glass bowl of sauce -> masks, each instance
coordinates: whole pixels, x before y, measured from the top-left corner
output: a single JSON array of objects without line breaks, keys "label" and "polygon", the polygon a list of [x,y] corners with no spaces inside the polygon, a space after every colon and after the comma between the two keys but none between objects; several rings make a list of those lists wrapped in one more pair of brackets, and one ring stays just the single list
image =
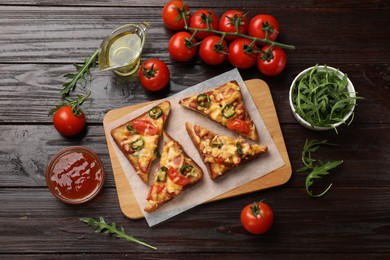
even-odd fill
[{"label": "glass bowl of sauce", "polygon": [[88,148],[80,146],[72,146],[60,150],[50,161],[46,169],[45,177],[48,188],[54,196],[65,203],[74,204],[80,204],[92,200],[99,192],[103,186],[105,178],[103,163],[99,157],[95,152]]}]

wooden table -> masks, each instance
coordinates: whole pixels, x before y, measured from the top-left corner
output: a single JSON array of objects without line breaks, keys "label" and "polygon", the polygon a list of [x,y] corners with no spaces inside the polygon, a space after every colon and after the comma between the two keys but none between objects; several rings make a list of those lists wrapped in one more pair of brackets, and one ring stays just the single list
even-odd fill
[{"label": "wooden table", "polygon": [[[161,17],[163,3],[159,1],[106,1],[2,0],[0,7],[0,258],[7,259],[27,257],[44,258],[155,258],[162,259],[187,258],[196,259],[281,258],[362,259],[390,257],[390,91],[390,5],[388,1],[213,1],[187,1],[193,11],[203,8],[215,10],[218,15],[231,8],[242,9],[251,17],[258,13],[271,13],[279,20],[281,28],[280,42],[296,45],[296,51],[287,51],[288,62],[283,74],[273,78],[262,76],[256,68],[239,71],[245,80],[256,78],[264,79],[270,87],[293,169],[293,175],[287,184],[277,187],[199,206],[151,229],[143,219],[130,220],[122,214],[119,204],[102,123],[105,114],[110,110],[166,97],[233,68],[227,63],[217,67],[206,66],[198,57],[186,64],[172,61],[167,52],[167,44],[172,32],[164,27]],[[142,88],[137,78],[121,78],[112,73],[94,71],[92,81],[83,89],[78,86],[73,94],[91,91],[93,95],[82,105],[87,117],[88,131],[82,139],[63,138],[53,127],[52,120],[46,113],[60,101],[59,92],[64,81],[63,75],[74,70],[73,63],[81,63],[90,56],[109,32],[120,25],[130,22],[138,23],[144,20],[151,22],[143,59],[158,58],[167,63],[172,77],[169,88],[159,93],[149,93]],[[348,74],[360,96],[366,98],[358,102],[355,118],[352,124],[339,130],[339,134],[306,130],[295,121],[288,106],[288,89],[294,77],[302,70],[318,63],[333,66]],[[49,160],[58,150],[71,145],[81,145],[91,148],[101,156],[107,175],[104,189],[95,200],[81,206],[66,205],[56,200],[45,185],[44,171]],[[322,158],[332,160],[343,159],[345,164],[333,171],[329,181],[333,181],[333,187],[324,197],[317,199],[308,198],[305,191],[305,174],[295,173],[302,165],[300,157],[306,138],[325,139],[338,144],[339,148],[322,148],[319,154]],[[241,226],[239,217],[241,209],[247,204],[265,198],[274,210],[275,222],[268,234],[258,236],[249,235]],[[92,228],[79,221],[79,217],[100,217],[124,227],[128,233],[158,248],[153,250],[123,240],[94,233]]]}]

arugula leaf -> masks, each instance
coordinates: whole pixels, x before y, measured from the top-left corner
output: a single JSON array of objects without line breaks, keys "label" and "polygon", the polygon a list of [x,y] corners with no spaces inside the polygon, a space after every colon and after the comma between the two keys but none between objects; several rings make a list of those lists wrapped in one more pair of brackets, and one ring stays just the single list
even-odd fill
[{"label": "arugula leaf", "polygon": [[[313,126],[328,127],[340,122],[346,123],[344,118],[351,110],[356,103],[356,99],[362,99],[362,97],[352,96],[348,89],[348,79],[346,73],[341,80],[337,75],[338,71],[329,71],[326,65],[323,72],[318,70],[318,64],[300,78],[293,86],[292,97],[293,103],[297,113],[306,121]],[[351,123],[354,117],[348,122]]]},{"label": "arugula leaf", "polygon": [[302,155],[301,157],[302,161],[305,166],[299,169],[298,168],[298,172],[302,172],[309,169],[313,169],[313,163],[317,162],[317,160],[311,157],[311,153],[313,153],[318,150],[318,149],[320,145],[324,145],[337,146],[336,144],[328,143],[328,141],[326,140],[320,140],[322,141],[316,140],[310,140],[306,139],[303,149]]},{"label": "arugula leaf", "polygon": [[126,233],[123,227],[122,227],[118,230],[115,223],[107,224],[104,219],[103,217],[99,217],[99,219],[97,220],[93,218],[84,217],[79,220],[91,226],[97,227],[96,233],[102,233],[113,234],[115,237],[124,239],[128,241],[134,242],[139,244],[156,250],[157,248],[148,244],[137,239],[133,236],[126,234]]},{"label": "arugula leaf", "polygon": [[324,164],[320,166],[315,166],[312,171],[306,178],[306,190],[307,194],[311,197],[321,197],[331,188],[332,184],[332,182],[322,193],[318,194],[313,194],[311,187],[314,181],[314,179],[321,179],[323,175],[324,176],[329,174],[329,170],[335,168],[343,163],[343,162],[344,161],[341,160],[337,161],[333,161],[327,162]]},{"label": "arugula leaf", "polygon": [[70,73],[69,73],[63,76],[71,80],[63,84],[63,88],[60,93],[60,94],[64,96],[69,95],[71,91],[75,88],[79,80],[81,80],[81,87],[85,87],[87,80],[87,78],[91,78],[91,73],[90,69],[91,69],[95,68],[96,64],[96,60],[99,52],[98,48],[92,55],[91,57],[86,60],[82,66],[77,64],[74,64],[75,69],[76,67],[77,73],[74,73],[76,74]]},{"label": "arugula leaf", "polygon": [[313,184],[315,179],[320,179],[324,176],[329,174],[329,170],[335,168],[343,163],[343,160],[323,162],[322,160],[312,158],[311,154],[317,151],[321,145],[326,145],[337,146],[336,144],[328,143],[328,140],[310,140],[306,139],[303,150],[301,158],[304,165],[303,167],[297,170],[297,172],[303,172],[308,170],[312,170],[311,171],[306,178],[305,187],[306,185],[306,190],[307,194],[311,197],[320,197],[327,193],[331,187],[332,183],[320,194],[313,194],[311,187]]}]

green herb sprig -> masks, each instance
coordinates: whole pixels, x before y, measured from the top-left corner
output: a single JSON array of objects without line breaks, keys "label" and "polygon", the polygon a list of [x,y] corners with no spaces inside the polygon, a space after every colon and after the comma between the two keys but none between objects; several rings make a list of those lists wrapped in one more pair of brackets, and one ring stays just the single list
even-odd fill
[{"label": "green herb sprig", "polygon": [[362,98],[352,94],[348,89],[348,78],[346,74],[340,79],[337,75],[338,71],[329,71],[326,65],[324,67],[324,71],[318,71],[318,65],[316,65],[298,80],[294,84],[292,92],[292,101],[297,114],[307,121],[310,125],[320,127],[331,127],[335,124],[340,122],[349,124],[353,121],[353,116],[349,123],[344,121],[344,117],[351,111],[357,100]]},{"label": "green herb sprig", "polygon": [[64,96],[69,95],[71,91],[75,88],[79,80],[81,80],[81,87],[85,87],[87,80],[87,78],[91,78],[91,69],[95,68],[96,64],[96,60],[99,52],[98,48],[92,55],[92,56],[85,60],[84,64],[82,66],[77,64],[74,64],[75,69],[76,67],[77,73],[69,73],[64,75],[64,77],[69,79],[71,80],[63,84],[63,89],[61,90],[60,94]]},{"label": "green herb sprig", "polygon": [[303,150],[301,158],[304,166],[296,171],[303,172],[308,170],[312,171],[307,175],[305,185],[307,194],[311,197],[315,198],[320,197],[324,195],[328,192],[332,185],[331,182],[326,189],[322,192],[318,194],[314,194],[311,188],[313,184],[315,179],[320,179],[324,176],[330,174],[329,170],[333,169],[337,167],[343,163],[343,160],[332,161],[324,162],[320,160],[314,159],[312,158],[311,154],[319,149],[320,145],[324,145],[337,146],[334,144],[328,143],[326,139],[321,141],[317,140],[310,140],[306,139]]},{"label": "green herb sprig", "polygon": [[80,107],[85,100],[91,95],[91,91],[89,91],[86,96],[80,95],[78,94],[76,99],[63,98],[65,99],[59,103],[56,107],[51,109],[48,114],[49,116],[53,114],[59,109],[64,106],[66,106],[68,105],[72,107],[72,113],[77,116],[80,116],[82,112],[82,111],[80,108]]},{"label": "green herb sprig", "polygon": [[124,239],[128,241],[134,242],[149,248],[154,249],[156,250],[157,248],[148,244],[137,239],[133,236],[126,234],[126,233],[123,227],[121,225],[120,229],[117,228],[115,223],[109,224],[106,223],[103,217],[99,217],[99,219],[98,220],[93,218],[85,217],[79,219],[90,226],[98,227],[97,228],[96,233],[102,233],[111,234],[118,238],[120,238]]}]

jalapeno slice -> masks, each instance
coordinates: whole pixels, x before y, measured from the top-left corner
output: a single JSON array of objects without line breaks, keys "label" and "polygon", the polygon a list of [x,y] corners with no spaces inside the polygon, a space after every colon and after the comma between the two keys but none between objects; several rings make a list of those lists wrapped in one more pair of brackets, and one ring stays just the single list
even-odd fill
[{"label": "jalapeno slice", "polygon": [[157,106],[154,106],[151,110],[150,108],[149,115],[152,119],[158,119],[163,113],[163,109],[162,111],[161,107]]},{"label": "jalapeno slice", "polygon": [[244,156],[243,155],[242,146],[240,142],[237,142],[236,145],[237,151],[237,155],[240,157]]},{"label": "jalapeno slice", "polygon": [[223,147],[223,143],[213,143],[212,146],[214,148],[218,148],[219,149]]},{"label": "jalapeno slice", "polygon": [[232,117],[236,114],[235,110],[235,106],[232,104],[227,104],[222,110],[222,114],[224,118],[228,119]]},{"label": "jalapeno slice", "polygon": [[140,137],[138,138],[134,141],[131,144],[130,142],[130,146],[134,151],[138,151],[141,150],[144,146],[144,142],[143,138]]},{"label": "jalapeno slice", "polygon": [[134,134],[138,133],[136,131],[131,124],[127,124],[126,127],[126,128],[130,133]]},{"label": "jalapeno slice", "polygon": [[168,171],[168,168],[164,166],[160,168],[157,174],[157,181],[160,182],[164,182],[166,179]]},{"label": "jalapeno slice", "polygon": [[197,104],[202,107],[207,108],[210,106],[210,97],[206,94],[199,94],[196,99]]},{"label": "jalapeno slice", "polygon": [[180,173],[185,176],[189,175],[192,171],[193,170],[193,166],[189,164],[187,164],[183,165],[180,169]]}]

